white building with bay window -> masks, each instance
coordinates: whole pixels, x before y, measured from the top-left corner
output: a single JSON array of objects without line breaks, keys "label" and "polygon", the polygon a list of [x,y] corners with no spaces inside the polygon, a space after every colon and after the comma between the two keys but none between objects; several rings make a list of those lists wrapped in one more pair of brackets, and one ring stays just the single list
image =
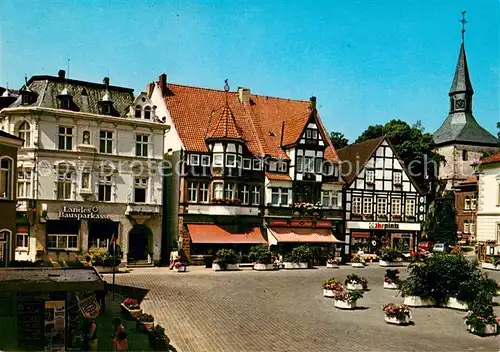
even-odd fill
[{"label": "white building with bay window", "polygon": [[64,71],[60,71],[59,76],[33,76],[21,89],[18,99],[9,106],[0,111],[0,128],[25,140],[19,152],[17,166],[17,182],[18,204],[16,221],[18,225],[16,260],[34,260],[49,257],[53,260],[70,260],[94,247],[107,248],[114,236],[123,253],[123,261],[129,263],[159,260],[161,251],[162,164],[165,132],[169,127],[156,112],[147,92],[134,96],[133,89],[110,85],[107,77],[102,84],[65,78]]}]

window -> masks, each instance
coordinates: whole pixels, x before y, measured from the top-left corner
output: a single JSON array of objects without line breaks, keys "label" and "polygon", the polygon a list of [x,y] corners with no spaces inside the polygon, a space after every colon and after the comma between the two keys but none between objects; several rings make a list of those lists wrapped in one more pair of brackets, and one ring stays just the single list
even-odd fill
[{"label": "window", "polygon": [[366,170],[366,173],[365,180],[367,184],[373,184],[375,181],[375,171],[373,170]]},{"label": "window", "polygon": [[134,184],[134,202],[141,203],[145,203],[146,201],[147,179],[148,178],[136,178]]},{"label": "window", "polygon": [[223,189],[223,184],[221,183],[214,183],[214,198],[216,199],[220,199],[224,198]]},{"label": "window", "polygon": [[259,205],[260,203],[260,186],[253,186],[252,189],[252,205]]},{"label": "window", "polygon": [[288,205],[289,201],[289,189],[287,188],[280,188],[281,195],[280,196],[280,201],[281,205]]},{"label": "window", "polygon": [[70,172],[59,172],[57,178],[57,199],[60,200],[68,200],[72,198],[72,173]]},{"label": "window", "polygon": [[476,209],[477,205],[477,200],[476,195],[473,195],[471,198],[471,209],[474,210]]},{"label": "window", "polygon": [[28,250],[29,242],[29,234],[27,233],[17,233],[16,236],[16,249],[21,250]]},{"label": "window", "polygon": [[9,159],[5,158],[1,158],[0,161],[0,198],[10,198],[11,196],[10,191],[11,193],[10,183],[11,185],[12,169],[12,163]]},{"label": "window", "polygon": [[373,198],[369,197],[365,197],[364,199],[363,197],[363,214],[366,215],[372,215],[373,211]]},{"label": "window", "polygon": [[147,106],[144,109],[144,119],[150,119],[151,117],[151,107]]},{"label": "window", "polygon": [[256,170],[262,170],[263,168],[263,163],[261,159],[253,159],[253,169]]},{"label": "window", "polygon": [[470,226],[469,230],[471,234],[474,234],[475,232],[475,222],[473,220],[470,222]]},{"label": "window", "polygon": [[273,160],[269,161],[269,171],[277,171],[277,161]]},{"label": "window", "polygon": [[318,138],[318,134],[317,130],[313,130],[312,133],[312,139],[316,139]]},{"label": "window", "polygon": [[226,157],[226,167],[236,167],[236,155],[232,154],[227,154]]},{"label": "window", "polygon": [[500,243],[500,223],[497,223],[496,239],[496,242],[499,243]]},{"label": "window", "polygon": [[72,135],[73,129],[70,127],[59,127],[59,149],[62,150],[72,150]]},{"label": "window", "polygon": [[197,202],[197,184],[193,182],[189,182],[188,187],[188,202],[193,202],[193,203]]},{"label": "window", "polygon": [[200,156],[196,154],[191,154],[189,157],[189,164],[193,166],[198,166],[200,161]]},{"label": "window", "polygon": [[213,165],[216,166],[222,166],[223,164],[223,155],[221,154],[214,154],[214,160]]},{"label": "window", "polygon": [[328,191],[322,191],[322,205],[325,207],[330,207],[337,208],[339,199],[338,196],[338,191],[332,190]]},{"label": "window", "polygon": [[407,217],[414,217],[415,215],[415,199],[407,199],[406,202],[406,208],[405,212]]},{"label": "window", "polygon": [[275,187],[271,188],[271,204],[276,205],[280,204],[279,203],[280,189],[278,188],[273,188]]},{"label": "window", "polygon": [[324,162],[323,163],[323,175],[328,176],[332,176],[333,174],[333,168],[331,163],[327,161],[326,161]]},{"label": "window", "polygon": [[90,181],[91,176],[90,172],[86,171],[87,172],[82,172],[81,183],[81,188],[85,190],[90,190],[91,187],[90,186],[91,182]]},{"label": "window", "polygon": [[31,171],[23,170],[25,171],[19,171],[18,174],[18,178],[17,182],[18,186],[17,197],[20,198],[30,198],[31,196]]},{"label": "window", "polygon": [[58,234],[56,235],[50,234],[48,235],[47,236],[47,246],[48,248],[57,249],[77,249],[78,247],[78,235],[74,235]]},{"label": "window", "polygon": [[237,195],[236,184],[232,183],[227,183],[225,189],[225,198],[230,199],[236,199],[237,197]]},{"label": "window", "polygon": [[312,130],[308,129],[306,131],[306,138],[309,139],[311,138],[311,131]]},{"label": "window", "polygon": [[470,210],[471,208],[471,201],[469,196],[466,196],[465,199],[464,209],[466,210]]},{"label": "window", "polygon": [[210,166],[210,156],[208,155],[201,155],[201,166]]},{"label": "window", "polygon": [[244,184],[241,192],[242,194],[242,204],[249,204],[249,186],[245,185]]},{"label": "window", "polygon": [[321,174],[322,172],[322,159],[318,158],[316,158],[315,161],[315,173],[317,174]]},{"label": "window", "polygon": [[355,215],[361,215],[361,197],[353,197],[352,204],[352,213]]},{"label": "window", "polygon": [[377,198],[377,215],[381,216],[385,216],[387,213],[387,198]]},{"label": "window", "polygon": [[395,185],[401,185],[402,181],[402,173],[400,172],[394,172],[393,175],[393,181]]},{"label": "window", "polygon": [[105,104],[104,106],[103,104],[102,113],[106,115],[112,114],[111,113],[111,106],[109,104]]},{"label": "window", "polygon": [[90,131],[83,131],[82,137],[83,136],[82,140],[83,144],[88,145],[90,144]]},{"label": "window", "polygon": [[303,173],[303,158],[302,156],[298,156],[296,160],[297,160],[297,172],[301,173],[302,171]]},{"label": "window", "polygon": [[112,177],[110,176],[101,176],[99,180],[98,195],[98,200],[101,201],[110,202],[111,200],[112,184]]},{"label": "window", "polygon": [[468,159],[468,154],[467,150],[463,150],[462,153],[462,159],[463,161],[467,161]]},{"label": "window", "polygon": [[135,108],[135,118],[141,118],[142,113],[142,109],[141,106],[137,105]]},{"label": "window", "polygon": [[392,216],[400,216],[401,214],[401,199],[397,198],[393,198],[391,201],[391,212]]},{"label": "window", "polygon": [[138,134],[137,136],[136,134],[136,156],[143,157],[147,157],[148,155],[148,146],[149,136],[147,135]]},{"label": "window", "polygon": [[65,99],[61,99],[61,109],[70,109],[70,99],[64,98]]},{"label": "window", "polygon": [[243,169],[246,170],[250,170],[251,168],[251,159],[245,158],[243,160]]},{"label": "window", "polygon": [[464,227],[463,232],[467,234],[470,233],[469,222],[470,221],[465,220],[464,223]]},{"label": "window", "polygon": [[331,206],[330,201],[330,192],[328,191],[322,191],[322,205],[325,207],[329,207]]},{"label": "window", "polygon": [[309,173],[314,173],[314,158],[310,157],[305,157],[304,172]]},{"label": "window", "polygon": [[100,131],[100,153],[105,153],[112,154],[112,150],[113,132],[109,131]]},{"label": "window", "polygon": [[27,122],[23,122],[19,127],[18,134],[19,138],[23,139],[24,140],[23,145],[23,147],[30,147],[31,145],[31,139],[30,124]]}]

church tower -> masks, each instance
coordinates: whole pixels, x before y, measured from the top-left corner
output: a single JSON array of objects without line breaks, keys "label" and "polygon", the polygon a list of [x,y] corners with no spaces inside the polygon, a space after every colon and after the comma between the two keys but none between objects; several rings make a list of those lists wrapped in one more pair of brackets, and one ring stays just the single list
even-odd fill
[{"label": "church tower", "polygon": [[442,125],[433,135],[433,140],[436,146],[436,151],[445,158],[439,168],[439,179],[446,180],[447,184],[446,188],[450,189],[462,181],[472,176],[474,171],[471,165],[478,161],[485,152],[499,151],[499,140],[478,124],[473,115],[472,110],[473,96],[474,92],[472,86],[467,63],[464,41],[465,26],[466,20],[462,17],[462,41],[453,81],[449,92],[450,108],[448,116]]}]

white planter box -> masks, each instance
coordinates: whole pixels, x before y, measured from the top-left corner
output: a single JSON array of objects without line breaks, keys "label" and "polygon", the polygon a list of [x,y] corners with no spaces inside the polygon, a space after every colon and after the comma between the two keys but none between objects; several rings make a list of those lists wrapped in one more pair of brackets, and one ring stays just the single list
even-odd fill
[{"label": "white planter box", "polygon": [[460,301],[453,297],[450,297],[445,307],[454,309],[463,310],[468,310],[468,305],[464,302]]},{"label": "white planter box", "polygon": [[409,324],[410,320],[410,318],[406,316],[405,317],[403,320],[400,320],[395,317],[390,317],[386,315],[385,316],[385,320],[387,323],[401,325],[405,325]]},{"label": "white planter box", "polygon": [[262,271],[275,270],[274,264],[266,264],[256,263],[255,265],[254,263],[253,269],[258,271]]},{"label": "white planter box", "polygon": [[223,270],[221,266],[218,264],[213,263],[212,266],[213,271],[221,271]]},{"label": "white planter box", "polygon": [[174,266],[173,270],[177,272],[187,272],[188,270],[189,269],[185,266],[180,266],[182,267],[176,268]]},{"label": "white planter box", "polygon": [[422,299],[421,297],[417,296],[406,296],[408,297],[404,297],[404,304],[405,304],[411,307],[422,307],[433,306],[432,300],[428,299]]},{"label": "white planter box", "polygon": [[380,266],[383,267],[399,267],[404,266],[403,261],[388,261],[380,260],[379,263]]},{"label": "white planter box", "polygon": [[333,298],[334,296],[334,291],[330,289],[323,289],[323,295],[324,297],[328,297]]},{"label": "white planter box", "polygon": [[284,262],[284,269],[308,269],[308,263],[302,263],[288,262]]},{"label": "white planter box", "polygon": [[345,309],[352,309],[356,308],[356,301],[348,302],[346,301],[336,300],[334,301],[334,305],[336,308]]},{"label": "white planter box", "polygon": [[500,270],[500,265],[496,265],[496,266],[492,263],[484,263],[484,261],[481,265],[481,266],[483,269],[496,270]]},{"label": "white planter box", "polygon": [[384,289],[398,289],[398,284],[394,283],[390,283],[384,282],[384,286],[383,284]]},{"label": "white planter box", "polygon": [[364,268],[364,263],[351,263],[351,266],[354,268]]},{"label": "white planter box", "polygon": [[[239,264],[227,264],[227,269],[225,270],[239,270]],[[215,271],[224,271],[220,265],[215,263],[212,264],[212,269]]]},{"label": "white planter box", "polygon": [[347,286],[347,290],[363,290],[363,286],[362,285],[358,283],[356,284],[348,283]]},{"label": "white planter box", "polygon": [[328,263],[326,265],[327,268],[338,268],[340,267],[336,264],[332,264]]},{"label": "white planter box", "polygon": [[[486,324],[485,327],[484,331],[484,335],[493,335],[497,333],[497,325],[495,324]],[[469,324],[467,329],[473,333],[475,332],[474,328],[472,328]]]}]

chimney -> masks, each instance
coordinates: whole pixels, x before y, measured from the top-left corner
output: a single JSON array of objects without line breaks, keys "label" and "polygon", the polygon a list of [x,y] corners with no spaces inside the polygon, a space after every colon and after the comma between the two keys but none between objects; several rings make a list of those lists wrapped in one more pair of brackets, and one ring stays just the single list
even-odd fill
[{"label": "chimney", "polygon": [[248,88],[243,87],[239,87],[238,90],[239,95],[239,99],[241,103],[248,103],[250,100],[250,89]]},{"label": "chimney", "polygon": [[65,70],[62,70],[62,69],[58,71],[58,77],[62,79],[65,79]]},{"label": "chimney", "polygon": [[103,82],[103,83],[106,87],[106,89],[109,85],[110,81],[109,77],[104,77]]},{"label": "chimney", "polygon": [[163,96],[165,96],[167,91],[167,75],[164,73],[159,76],[159,86],[161,90]]},{"label": "chimney", "polygon": [[153,94],[154,87],[154,83],[149,83],[146,87],[146,93],[149,99],[150,97],[151,99],[152,92]]},{"label": "chimney", "polygon": [[316,98],[317,97],[313,96],[311,97],[310,98],[310,104],[311,102],[310,106],[312,110],[316,109]]}]

